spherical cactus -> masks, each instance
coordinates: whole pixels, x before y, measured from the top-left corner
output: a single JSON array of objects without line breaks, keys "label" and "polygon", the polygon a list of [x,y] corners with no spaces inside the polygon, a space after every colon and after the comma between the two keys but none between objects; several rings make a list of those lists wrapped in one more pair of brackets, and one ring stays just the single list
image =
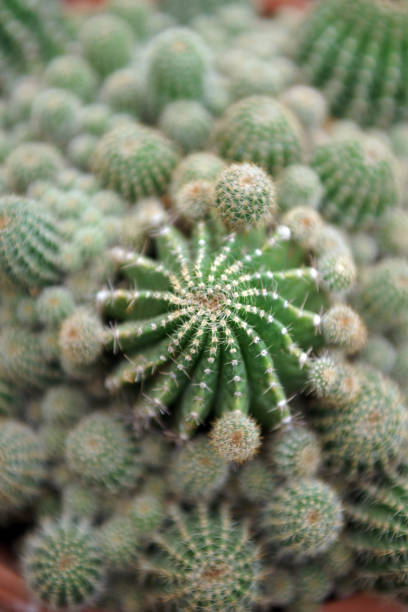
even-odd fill
[{"label": "spherical cactus", "polygon": [[[302,253],[286,240],[291,236],[287,227],[280,227],[260,248],[246,251],[239,236],[231,235],[220,248],[214,243],[210,228],[204,222],[195,225],[191,251],[188,242],[175,228],[164,227],[155,240],[158,261],[116,248],[111,254],[121,272],[134,284],[137,278],[137,289],[101,289],[96,302],[107,320],[118,324],[105,332],[106,349],[123,351],[132,358],[123,360],[108,378],[107,385],[113,391],[143,382],[143,399],[135,407],[135,418],[139,409],[155,414],[173,404],[176,408],[176,425],[182,437],[188,437],[213,411],[220,419],[213,432],[213,442],[226,452],[229,460],[241,460],[255,451],[259,442],[256,424],[246,416],[249,410],[268,428],[291,420],[283,385],[296,389],[307,379],[303,367],[309,359],[305,351],[320,344],[320,316],[304,308],[304,299],[313,295],[318,310],[323,298],[316,285],[316,270],[308,267]],[[215,392],[215,380],[220,383]]]},{"label": "spherical cactus", "polygon": [[271,222],[276,211],[276,192],[274,184],[264,170],[252,164],[243,163],[241,164],[233,164],[224,170],[219,176],[215,185],[215,207],[220,217],[229,230],[236,231],[250,229],[259,224]]},{"label": "spherical cactus", "polygon": [[71,292],[63,286],[57,287],[49,287],[43,290],[37,300],[36,304],[39,320],[46,325],[55,326],[59,324],[73,312],[75,305]]},{"label": "spherical cactus", "polygon": [[118,194],[113,191],[107,190],[100,190],[92,196],[90,200],[89,205],[94,207],[98,209],[103,215],[115,215],[119,216],[123,214],[127,209],[127,204]]},{"label": "spherical cactus", "polygon": [[133,124],[117,127],[109,132],[101,139],[96,148],[93,159],[93,168],[96,175],[104,186],[116,190],[126,198],[132,200],[140,198],[147,195],[162,194],[170,182],[171,174],[178,161],[178,156],[175,146],[159,133],[149,128]]},{"label": "spherical cactus", "polygon": [[194,180],[185,184],[178,190],[173,199],[173,202],[176,213],[185,221],[191,225],[198,221],[205,219],[214,205],[215,192],[213,183],[207,180]]},{"label": "spherical cactus", "polygon": [[107,491],[115,493],[133,486],[139,477],[140,471],[135,444],[127,430],[115,417],[105,414],[96,412],[81,420],[75,428],[69,434],[66,445],[66,458],[69,468],[85,482]]},{"label": "spherical cactus", "polygon": [[360,123],[386,126],[396,120],[406,118],[406,102],[408,98],[408,89],[405,77],[405,59],[403,43],[407,35],[408,27],[408,14],[405,2],[390,2],[383,0],[339,0],[330,0],[318,4],[303,27],[298,53],[298,57],[308,79],[322,90],[330,104],[332,113],[336,115],[350,117]]},{"label": "spherical cactus", "polygon": [[291,209],[284,214],[281,219],[282,223],[290,229],[292,238],[302,247],[306,249],[313,249],[317,247],[323,226],[322,220],[319,214],[314,210],[306,206],[298,206]]},{"label": "spherical cactus", "polygon": [[208,142],[212,127],[212,117],[201,103],[193,100],[177,100],[166,105],[160,116],[158,125],[166,136],[178,144],[185,153],[202,149]]},{"label": "spherical cactus", "polygon": [[197,511],[190,517],[185,517],[176,512],[173,514],[175,522],[174,528],[156,537],[157,544],[163,549],[162,557],[157,560],[155,567],[156,572],[164,578],[166,585],[166,597],[174,601],[179,611],[186,611],[190,609],[206,611],[222,610],[226,612],[249,609],[256,599],[259,587],[258,551],[250,540],[246,526],[239,523],[233,523],[227,510],[223,509],[219,516],[210,516],[204,507],[199,506]]},{"label": "spherical cactus", "polygon": [[344,576],[352,570],[354,563],[353,555],[351,547],[344,541],[340,539],[325,553],[318,559],[320,565],[326,569],[329,575],[333,577]]},{"label": "spherical cactus", "polygon": [[312,130],[321,127],[324,123],[328,114],[327,103],[323,95],[317,90],[311,87],[303,85],[295,85],[283,93],[280,98],[286,105],[297,117],[306,130]]},{"label": "spherical cactus", "polygon": [[353,285],[356,279],[357,271],[352,257],[348,254],[341,254],[334,251],[326,253],[319,257],[317,265],[323,282],[328,289],[335,292],[343,292],[349,290]]},{"label": "spherical cactus", "polygon": [[316,148],[312,156],[311,163],[312,168],[317,172],[324,188],[324,194],[319,208],[323,216],[332,222],[354,230],[362,226],[371,224],[389,207],[395,206],[398,200],[398,186],[395,171],[395,161],[390,151],[380,140],[370,136],[362,136],[358,138],[333,140]]},{"label": "spherical cactus", "polygon": [[191,441],[175,455],[170,465],[168,477],[171,491],[183,498],[193,502],[204,499],[211,499],[222,488],[226,481],[228,476],[228,463],[218,457],[213,448],[206,437],[202,437]]},{"label": "spherical cactus", "polygon": [[102,350],[103,334],[103,328],[98,318],[90,311],[82,307],[74,310],[70,316],[64,320],[61,326],[59,342],[60,346],[62,363],[75,368],[90,365],[95,362],[100,355]]},{"label": "spherical cactus", "polygon": [[372,334],[368,339],[363,349],[360,354],[360,358],[362,359],[371,366],[379,370],[384,374],[389,374],[393,368],[397,357],[397,352],[392,342],[382,335]]},{"label": "spherical cactus", "polygon": [[238,410],[225,413],[223,416],[216,420],[210,433],[210,437],[211,443],[216,453],[225,460],[240,463],[244,462],[252,458],[257,452],[261,444],[260,428],[256,421],[247,415]]},{"label": "spherical cactus", "polygon": [[408,211],[398,208],[394,208],[386,211],[379,221],[378,234],[378,241],[381,250],[384,254],[408,257],[408,249],[406,237],[408,230]]},{"label": "spherical cactus", "polygon": [[317,436],[310,430],[302,426],[294,426],[283,430],[268,440],[266,447],[267,456],[270,463],[274,475],[285,478],[299,478],[315,476],[321,464],[321,454],[319,442]]},{"label": "spherical cactus", "polygon": [[133,39],[133,35],[131,29],[127,23],[118,16],[107,14],[102,14],[91,17],[85,21],[80,31],[80,39],[85,57],[96,71],[102,76],[105,76],[127,64],[131,58]]},{"label": "spherical cactus", "polygon": [[277,196],[279,209],[284,211],[299,206],[305,206],[316,209],[319,205],[323,194],[323,188],[318,174],[310,167],[298,164],[294,164],[287,167],[282,173],[277,184]]},{"label": "spherical cactus", "polygon": [[275,547],[280,555],[297,558],[312,557],[328,549],[336,541],[343,524],[343,516],[341,503],[333,489],[320,480],[308,478],[290,480],[275,491],[272,500],[264,509],[263,523],[266,536]]},{"label": "spherical cactus", "polygon": [[72,519],[77,519],[91,521],[96,517],[104,512],[105,506],[101,509],[101,499],[94,490],[84,486],[81,484],[74,483],[64,486],[62,493],[62,504],[64,515],[68,516]]},{"label": "spherical cactus", "polygon": [[313,360],[309,368],[308,376],[311,389],[318,398],[331,405],[342,405],[355,400],[361,390],[361,380],[360,371],[349,364],[344,362],[335,355],[326,354]]},{"label": "spherical cactus", "polygon": [[[352,477],[360,471],[371,473],[377,466],[386,467],[399,459],[406,440],[408,428],[406,416],[406,411],[400,391],[395,383],[368,366],[353,366],[357,380],[351,378],[352,397],[342,397],[336,389],[333,394],[328,393],[332,406],[329,411],[323,406],[317,410],[314,420],[314,424],[319,434],[327,460],[332,470],[339,471]],[[343,377],[343,386],[348,380]]]},{"label": "spherical cactus", "polygon": [[118,113],[129,113],[132,115],[138,116],[143,112],[145,99],[144,83],[139,74],[134,70],[130,68],[123,68],[111,73],[105,80],[101,89],[100,96],[102,101],[112,108],[112,110]]},{"label": "spherical cactus", "polygon": [[302,131],[296,119],[286,107],[272,98],[264,96],[253,96],[241,100],[230,106],[218,122],[214,137],[217,150],[222,157],[232,161],[242,161],[251,162],[262,167],[269,173],[275,176],[287,166],[299,162],[302,155]]},{"label": "spherical cactus", "polygon": [[26,425],[15,420],[2,419],[0,423],[0,453],[2,468],[0,472],[0,515],[3,519],[5,515],[15,513],[31,502],[40,492],[42,483],[45,476],[45,454],[38,436]]},{"label": "spherical cactus", "polygon": [[160,6],[163,11],[171,15],[179,22],[184,23],[188,23],[195,17],[204,14],[213,14],[220,6],[230,4],[233,0],[205,0],[160,0]]},{"label": "spherical cactus", "polygon": [[97,535],[98,542],[101,552],[102,559],[109,569],[116,571],[130,570],[134,567],[140,552],[140,547],[137,532],[130,518],[119,515],[112,517],[98,528]]},{"label": "spherical cactus", "polygon": [[85,394],[74,387],[63,384],[51,387],[45,392],[40,405],[42,418],[45,422],[66,425],[71,425],[75,423],[84,415],[87,410],[88,404]]},{"label": "spherical cactus", "polygon": [[37,180],[52,181],[62,167],[62,159],[58,151],[49,145],[40,143],[24,143],[16,147],[12,153],[7,157],[5,165],[6,173],[6,179],[11,191],[19,193],[25,193],[32,182]]},{"label": "spherical cactus", "polygon": [[147,492],[143,492],[131,500],[126,513],[129,517],[133,525],[140,537],[144,537],[149,534],[157,530],[162,522],[164,517],[164,506],[162,500],[156,495]]},{"label": "spherical cactus", "polygon": [[31,119],[36,134],[41,137],[63,147],[67,144],[78,131],[80,126],[79,122],[81,103],[79,98],[74,94],[63,89],[55,88],[51,88],[42,91],[36,96],[32,104]]},{"label": "spherical cactus", "polygon": [[22,388],[31,389],[42,388],[58,381],[60,377],[60,373],[54,364],[47,363],[45,357],[42,352],[39,334],[34,333],[21,326],[15,328],[8,326],[1,331],[0,336],[0,376],[7,381]]},{"label": "spherical cactus", "polygon": [[191,154],[182,159],[174,171],[172,178],[171,189],[171,194],[174,196],[182,187],[188,183],[202,180],[212,184],[217,179],[220,174],[226,167],[225,162],[213,153],[200,152]]},{"label": "spherical cactus", "polygon": [[92,134],[85,133],[76,136],[71,140],[67,148],[67,156],[72,163],[77,167],[86,171],[91,169],[91,160],[98,141],[98,137]]},{"label": "spherical cactus", "polygon": [[303,565],[295,569],[295,579],[298,598],[311,602],[322,602],[327,596],[333,588],[333,580],[332,578],[325,568],[317,564],[308,563],[307,565]]},{"label": "spherical cactus", "polygon": [[204,86],[209,64],[209,51],[199,35],[193,31],[186,28],[169,28],[155,37],[151,42],[150,53],[147,63],[147,98],[152,112],[160,112],[166,104],[175,100],[185,99],[202,100],[204,93]]},{"label": "spherical cactus", "polygon": [[[100,103],[92,103],[82,108],[80,114],[81,131],[88,133],[95,136],[100,137],[105,133],[111,129],[112,110],[107,105]],[[129,122],[133,121],[130,117]]]},{"label": "spherical cactus", "polygon": [[255,459],[245,464],[240,471],[238,477],[238,483],[240,491],[243,497],[254,503],[266,502],[271,498],[276,487],[276,480],[270,469],[266,466],[264,462],[259,459]]},{"label": "spherical cactus", "polygon": [[34,287],[51,284],[57,282],[61,275],[58,263],[59,253],[63,242],[53,218],[47,215],[35,201],[12,196],[0,197],[0,270],[13,284]]},{"label": "spherical cactus", "polygon": [[17,404],[14,385],[10,382],[7,381],[0,378],[0,417],[9,417],[13,415]]},{"label": "spherical cactus", "polygon": [[63,460],[66,440],[69,429],[69,427],[63,425],[51,423],[45,423],[39,427],[38,433],[40,440],[48,461],[51,462],[58,462]]},{"label": "spherical cactus", "polygon": [[350,245],[355,263],[359,266],[364,266],[372,264],[377,259],[379,252],[378,242],[374,236],[366,232],[357,232],[350,236]]},{"label": "spherical cactus", "polygon": [[45,78],[49,86],[66,90],[73,93],[85,102],[89,101],[95,93],[97,86],[97,76],[87,61],[79,56],[71,55],[63,55],[55,58],[49,63],[45,72]]},{"label": "spherical cactus", "polygon": [[323,334],[328,344],[332,343],[343,348],[345,352],[351,354],[360,351],[365,345],[367,338],[367,331],[365,326],[359,315],[351,308],[344,304],[340,303],[330,308],[322,317],[322,328]]},{"label": "spherical cactus", "polygon": [[23,572],[25,580],[36,600],[43,604],[48,605],[55,610],[75,610],[92,602],[100,592],[104,577],[104,570],[101,555],[94,532],[87,527],[64,518],[54,522],[50,521],[44,523],[43,527],[27,539],[23,553]]},{"label": "spherical cactus", "polygon": [[405,319],[408,302],[408,261],[402,258],[386,258],[365,270],[361,277],[355,300],[356,306],[366,322],[371,328],[385,330],[396,326]]},{"label": "spherical cactus", "polygon": [[151,20],[154,19],[155,13],[153,12],[151,3],[147,0],[112,0],[109,5],[109,10],[114,14],[119,16],[127,22],[138,39],[143,39],[150,33],[151,27]]},{"label": "spherical cactus", "polygon": [[282,88],[283,83],[281,74],[273,63],[259,58],[250,56],[242,59],[245,61],[240,61],[236,67],[231,71],[229,86],[229,91],[232,101],[236,101],[243,98],[253,95],[266,95],[275,96]]}]

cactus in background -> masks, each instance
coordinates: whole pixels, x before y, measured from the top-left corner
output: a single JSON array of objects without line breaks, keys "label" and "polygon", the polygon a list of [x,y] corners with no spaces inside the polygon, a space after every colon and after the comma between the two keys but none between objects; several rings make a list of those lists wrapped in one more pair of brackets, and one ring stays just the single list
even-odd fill
[{"label": "cactus in background", "polygon": [[250,539],[247,526],[232,522],[229,512],[224,507],[218,516],[210,516],[206,508],[200,505],[191,517],[186,517],[177,512],[173,512],[174,526],[172,530],[156,536],[155,540],[163,551],[162,555],[152,565],[152,569],[165,580],[166,590],[162,600],[175,603],[179,611],[195,610],[235,612],[247,610],[256,599],[258,594],[260,574],[258,560],[259,552]]},{"label": "cactus in background", "polygon": [[381,250],[384,254],[398,256],[408,257],[408,247],[406,238],[408,230],[408,211],[400,208],[393,208],[386,211],[379,221],[378,226],[378,242]]},{"label": "cactus in background", "polygon": [[41,0],[33,0],[28,3],[21,0],[4,0],[0,7],[0,45],[2,57],[2,66],[11,63],[15,68],[25,70],[34,68],[38,64],[42,64],[52,57],[60,53],[69,41],[70,35],[68,26],[63,17],[58,4],[54,3],[45,3]]},{"label": "cactus in background", "polygon": [[67,463],[71,471],[79,477],[83,482],[112,493],[123,491],[134,486],[140,474],[140,467],[137,455],[137,447],[131,436],[126,429],[115,417],[99,412],[95,412],[81,420],[75,428],[68,435],[65,454]]},{"label": "cactus in background", "polygon": [[343,519],[341,502],[332,488],[320,480],[309,478],[300,478],[289,480],[275,491],[271,501],[266,506],[263,511],[263,524],[265,535],[271,544],[275,546],[279,555],[297,559],[305,557],[313,557],[327,550],[336,540],[343,525]]},{"label": "cactus in background", "polygon": [[318,4],[303,26],[298,52],[298,58],[308,80],[323,90],[334,115],[350,117],[361,124],[369,125],[373,124],[385,127],[393,122],[407,119],[408,84],[406,78],[406,60],[404,42],[408,33],[408,14],[406,3],[401,1],[391,2],[384,0],[328,0]]},{"label": "cactus in background", "polygon": [[177,100],[166,105],[160,116],[158,123],[160,128],[166,136],[178,144],[185,153],[202,149],[205,147],[208,142],[212,128],[213,121],[211,116],[202,104],[194,100]]},{"label": "cactus in background", "polygon": [[237,479],[240,491],[243,497],[254,503],[265,502],[270,499],[276,486],[276,479],[272,471],[266,466],[264,462],[259,459],[255,459],[245,464],[240,470]]},{"label": "cactus in background", "polygon": [[147,90],[147,99],[150,114],[158,114],[170,102],[177,100],[202,100],[204,96],[205,79],[209,69],[210,53],[205,43],[197,33],[187,28],[169,28],[152,39],[146,66]]},{"label": "cactus in background", "polygon": [[41,143],[24,143],[17,146],[7,158],[5,163],[6,179],[8,185],[11,191],[24,194],[27,190],[32,182],[40,180],[53,182],[58,173],[62,169],[63,161],[58,151],[49,145]]},{"label": "cactus in background", "polygon": [[140,550],[137,532],[131,519],[118,514],[102,524],[98,529],[96,535],[101,552],[102,559],[109,569],[116,571],[130,570],[135,566]]},{"label": "cactus in background", "polygon": [[327,102],[324,96],[316,89],[303,85],[295,85],[283,93],[280,97],[281,101],[293,112],[306,130],[312,130],[321,127],[324,123],[328,116]]},{"label": "cactus in background", "polygon": [[171,195],[174,197],[181,188],[188,183],[196,181],[205,181],[213,184],[220,174],[227,166],[225,162],[219,157],[212,153],[204,152],[197,152],[189,155],[182,159],[173,172],[170,188]]},{"label": "cactus in background", "polygon": [[228,107],[216,126],[214,137],[215,145],[219,155],[229,160],[251,162],[262,167],[269,173],[276,177],[286,166],[300,162],[302,155],[302,143],[303,137],[302,130],[296,119],[286,107],[275,99],[265,96],[253,96],[243,99]]},{"label": "cactus in background", "polygon": [[334,344],[344,349],[345,353],[352,354],[361,350],[365,345],[367,338],[367,331],[365,326],[359,315],[347,305],[339,303],[330,308],[322,317],[322,329],[325,339],[328,344]]},{"label": "cactus in background", "polygon": [[37,202],[14,196],[0,197],[0,271],[13,284],[31,287],[37,287],[52,284],[58,281],[61,275],[59,267],[59,257],[62,241],[55,220],[47,214]]},{"label": "cactus in background", "polygon": [[[389,375],[393,368],[397,357],[397,352],[392,342],[385,337],[386,336],[372,334],[367,341],[365,346],[360,354],[360,358],[374,368],[378,369],[384,374]],[[402,384],[402,381],[397,381],[401,384]]]},{"label": "cactus in background", "polygon": [[373,224],[387,208],[395,206],[398,200],[398,185],[396,175],[395,162],[389,149],[377,138],[362,135],[357,138],[333,140],[316,148],[312,155],[311,166],[318,174],[323,186],[324,194],[319,208],[323,216],[332,222],[353,230],[365,225]]},{"label": "cactus in background", "polygon": [[105,80],[101,89],[100,94],[101,100],[106,104],[110,106],[112,110],[118,113],[127,113],[137,116],[141,115],[144,107],[145,97],[144,85],[143,80],[137,72],[130,68],[122,68],[111,73]]},{"label": "cactus in background", "polygon": [[406,569],[408,561],[408,543],[406,530],[407,518],[408,490],[407,471],[405,463],[400,472],[395,474],[383,475],[379,483],[359,481],[358,489],[353,493],[349,502],[345,504],[345,509],[348,520],[348,527],[346,533],[347,543],[356,556],[356,562],[359,576],[363,579],[364,583],[380,591],[384,590],[406,598],[408,593],[408,584],[406,574]]},{"label": "cactus in background", "polygon": [[313,432],[302,426],[293,426],[280,432],[268,440],[266,447],[267,457],[275,476],[286,478],[295,478],[312,477],[316,475],[321,463],[321,453],[318,438]]},{"label": "cactus in background", "polygon": [[87,102],[91,100],[95,94],[97,87],[97,76],[92,68],[87,61],[79,56],[71,55],[62,55],[57,57],[52,61],[48,65],[44,75],[47,82],[50,87],[67,90],[80,98],[83,102]]},{"label": "cactus in background", "polygon": [[36,308],[39,320],[44,324],[50,326],[50,327],[57,326],[74,311],[75,305],[71,292],[64,286],[58,286],[54,287],[48,287],[43,290],[36,301]]},{"label": "cactus in background", "polygon": [[39,438],[27,425],[11,419],[2,419],[0,423],[0,452],[2,468],[0,472],[0,516],[3,521],[5,516],[15,513],[31,502],[40,493],[43,480],[45,479],[45,454]]},{"label": "cactus in background", "polygon": [[228,167],[219,175],[215,185],[215,209],[227,228],[233,231],[238,231],[258,225],[265,224],[272,221],[276,212],[276,194],[274,184],[265,171],[255,165],[247,163],[233,164]]},{"label": "cactus in background", "polygon": [[76,423],[86,412],[88,407],[86,395],[80,390],[72,386],[64,384],[50,387],[45,393],[41,400],[40,404],[41,414],[44,422],[63,425],[71,425]]},{"label": "cactus in background", "polygon": [[40,530],[29,537],[25,544],[23,556],[23,569],[24,577],[35,598],[42,604],[49,605],[55,610],[74,610],[81,606],[91,603],[101,591],[104,574],[103,563],[101,559],[101,552],[97,544],[94,532],[87,527],[64,518],[54,522],[50,521],[46,522]]},{"label": "cactus in background", "polygon": [[171,174],[178,161],[178,156],[176,148],[169,140],[153,129],[131,123],[125,126],[119,126],[108,132],[100,141],[95,150],[92,164],[94,173],[105,187],[116,190],[127,199],[136,200],[142,197],[157,194],[162,194],[170,182]]},{"label": "cactus in background", "polygon": [[85,57],[97,73],[103,77],[124,66],[130,62],[133,42],[133,35],[131,29],[126,21],[115,15],[107,14],[102,14],[91,17],[84,22],[81,28],[79,36],[83,51]]},{"label": "cactus in background", "polygon": [[[246,416],[249,410],[266,426],[274,426],[291,420],[283,383],[292,388],[303,379],[302,369],[308,359],[304,351],[320,343],[318,331],[321,317],[303,307],[305,297],[317,299],[319,306],[323,297],[316,289],[317,272],[312,268],[302,267],[302,253],[292,249],[287,228],[281,228],[262,247],[244,255],[240,237],[233,235],[215,250],[209,227],[204,223],[198,223],[190,245],[175,228],[165,228],[155,240],[159,261],[117,249],[112,253],[119,269],[132,283],[137,282],[138,290],[103,290],[98,293],[97,302],[107,321],[118,323],[105,331],[105,347],[115,352],[118,348],[130,356],[109,377],[107,383],[112,391],[128,385],[143,383],[143,397],[135,408],[135,416],[141,412],[156,415],[178,400],[177,421],[180,434],[188,438],[200,423],[204,422],[212,411],[217,415],[225,415],[225,433],[240,422],[246,431],[250,424]],[[228,437],[218,439],[228,444]],[[222,433],[222,423],[216,431]]]},{"label": "cactus in background", "polygon": [[297,596],[298,599],[308,602],[321,602],[328,596],[332,589],[333,585],[333,580],[326,568],[316,563],[309,563],[306,565],[302,565],[294,569],[294,580],[296,584]]},{"label": "cactus in background", "polygon": [[157,530],[160,526],[165,515],[163,503],[159,496],[151,493],[144,493],[142,492],[131,500],[126,510],[126,513],[129,517],[133,526],[136,530],[138,535],[143,538]]},{"label": "cactus in background", "polygon": [[79,368],[93,364],[100,355],[102,351],[103,335],[103,330],[99,320],[93,313],[85,308],[81,307],[74,310],[70,316],[64,320],[60,328],[59,343],[61,354],[61,363],[69,372],[74,371]]},{"label": "cactus in background", "polygon": [[204,14],[214,14],[218,8],[223,5],[227,5],[233,2],[233,0],[207,0],[160,0],[160,6],[162,10],[171,15],[182,23],[187,23],[194,19],[194,17]]},{"label": "cactus in background", "polygon": [[35,134],[39,137],[52,143],[64,148],[68,143],[79,131],[81,127],[80,122],[80,117],[81,101],[75,94],[61,88],[49,88],[41,91],[33,100],[31,112],[31,121]]},{"label": "cactus in background", "polygon": [[277,196],[279,209],[284,211],[299,206],[306,206],[312,208],[318,208],[323,194],[323,188],[321,182],[317,173],[310,167],[298,164],[294,164],[287,167],[282,173],[277,184]]}]

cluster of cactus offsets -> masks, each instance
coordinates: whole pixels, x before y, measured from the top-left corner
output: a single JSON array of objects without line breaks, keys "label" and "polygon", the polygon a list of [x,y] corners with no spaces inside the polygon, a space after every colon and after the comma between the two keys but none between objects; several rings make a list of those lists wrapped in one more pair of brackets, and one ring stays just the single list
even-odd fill
[{"label": "cluster of cactus offsets", "polygon": [[[317,612],[322,602],[370,588],[408,602],[407,482],[408,302],[407,196],[408,177],[407,0],[322,0],[306,14],[287,8],[266,20],[249,0],[110,0],[86,12],[39,0],[0,0],[0,527],[0,554],[17,555],[31,606],[57,612],[95,609],[99,612],[272,612]],[[0,610],[8,587],[0,583]]]},{"label": "cluster of cactus offsets", "polygon": [[307,79],[324,93],[334,115],[349,117],[361,124],[385,127],[396,121],[407,119],[408,89],[406,77],[406,64],[407,60],[405,42],[408,30],[408,13],[405,1],[373,0],[327,0],[319,3],[301,28],[301,39],[298,50],[298,58]]}]

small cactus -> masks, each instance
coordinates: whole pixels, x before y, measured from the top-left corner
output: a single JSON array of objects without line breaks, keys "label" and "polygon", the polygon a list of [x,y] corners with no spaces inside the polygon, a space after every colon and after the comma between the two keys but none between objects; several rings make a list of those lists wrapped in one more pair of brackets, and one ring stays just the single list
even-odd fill
[{"label": "small cactus", "polygon": [[66,90],[73,93],[85,102],[90,101],[95,93],[97,86],[97,76],[87,61],[79,56],[71,55],[61,55],[52,60],[48,65],[44,76],[49,86],[52,87]]},{"label": "small cactus", "polygon": [[52,182],[62,167],[63,162],[59,152],[49,145],[42,143],[24,143],[17,146],[7,158],[5,163],[6,177],[7,184],[12,192],[25,194],[27,190],[33,181],[42,180]]},{"label": "small cactus", "polygon": [[96,315],[82,306],[74,310],[63,322],[60,329],[59,342],[61,353],[61,358],[63,365],[69,368],[75,368],[92,365],[100,355],[102,351],[103,333],[103,328]]},{"label": "small cactus", "polygon": [[52,88],[41,91],[33,100],[31,112],[31,121],[36,135],[61,147],[65,147],[75,134],[76,135],[80,128],[80,117],[81,101],[75,94],[60,88]]},{"label": "small cactus", "polygon": [[96,534],[103,561],[112,571],[130,570],[136,563],[140,550],[137,532],[130,518],[118,515],[101,524]]},{"label": "small cactus", "polygon": [[297,478],[312,477],[316,475],[321,463],[321,453],[317,437],[313,432],[302,426],[293,426],[280,432],[269,440],[266,447],[267,456],[274,475],[285,478]]},{"label": "small cactus", "polygon": [[158,124],[160,128],[166,136],[178,144],[182,150],[186,153],[199,150],[204,148],[208,142],[212,127],[212,118],[203,105],[194,100],[177,100],[166,105],[160,116]]}]

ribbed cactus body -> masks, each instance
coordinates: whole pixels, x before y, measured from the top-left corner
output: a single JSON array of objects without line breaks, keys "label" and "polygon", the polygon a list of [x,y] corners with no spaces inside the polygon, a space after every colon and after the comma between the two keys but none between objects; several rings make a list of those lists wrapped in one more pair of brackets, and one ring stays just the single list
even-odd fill
[{"label": "ribbed cactus body", "polygon": [[407,115],[408,87],[406,76],[406,52],[404,44],[408,31],[408,11],[405,1],[390,2],[386,0],[328,0],[318,4],[303,26],[298,53],[298,57],[308,79],[322,90],[329,102],[334,115],[351,117],[359,123],[386,126],[395,121],[405,119]]},{"label": "ribbed cactus body", "polygon": [[0,270],[14,284],[32,287],[47,285],[56,283],[61,275],[59,267],[59,255],[62,244],[62,238],[52,217],[48,216],[35,201],[11,196],[0,197]]},{"label": "ribbed cactus body", "polygon": [[107,133],[100,141],[95,150],[93,158],[93,168],[94,172],[104,186],[115,190],[128,199],[133,200],[146,196],[157,194],[162,194],[170,182],[171,174],[178,161],[178,156],[176,148],[169,140],[153,129],[133,124],[117,127]]},{"label": "ribbed cactus body", "polygon": [[32,501],[40,492],[42,482],[45,477],[45,455],[39,437],[26,425],[14,420],[3,419],[0,424],[0,458],[2,468],[0,472],[0,517],[16,512]]},{"label": "ribbed cactus body", "polygon": [[143,383],[143,401],[139,408],[156,413],[178,400],[177,418],[179,431],[187,436],[212,413],[220,415],[229,411],[251,412],[266,425],[273,426],[290,419],[283,382],[292,386],[303,379],[302,368],[308,358],[304,351],[320,342],[318,328],[320,317],[303,307],[305,296],[322,299],[315,286],[316,272],[313,268],[301,267],[302,255],[287,242],[285,228],[275,234],[260,248],[244,253],[241,238],[233,235],[220,248],[213,244],[208,224],[198,223],[191,244],[174,228],[165,228],[156,240],[159,261],[117,249],[112,253],[121,271],[137,289],[102,290],[98,295],[97,301],[107,320],[118,324],[105,332],[105,347],[115,350],[119,349],[131,357],[120,365],[107,380],[110,389],[117,390],[124,386]]},{"label": "ribbed cactus body", "polygon": [[11,191],[24,194],[32,182],[39,180],[49,181],[52,182],[62,168],[63,162],[57,150],[47,144],[39,143],[24,143],[17,146],[7,158],[5,166],[6,168],[6,179]]},{"label": "ribbed cactus body", "polygon": [[388,207],[396,206],[398,199],[398,188],[395,170],[395,161],[387,147],[377,138],[362,136],[355,139],[335,140],[316,148],[312,156],[311,165],[318,175],[323,186],[324,194],[319,208],[323,216],[332,222],[354,230],[360,227],[375,222]]},{"label": "ribbed cactus body", "polygon": [[226,612],[239,612],[250,609],[257,596],[259,579],[258,557],[259,553],[250,540],[246,526],[238,523],[233,523],[229,514],[224,508],[218,516],[210,516],[207,510],[200,506],[193,516],[188,518],[174,512],[175,526],[155,539],[164,552],[153,567],[157,573],[163,577],[165,588],[163,599],[175,603],[178,610],[186,612],[196,610],[209,611],[222,610]]},{"label": "ribbed cactus body", "polygon": [[70,519],[64,518],[58,521],[45,523],[41,530],[29,537],[25,545],[23,561],[23,570],[25,579],[35,598],[43,604],[48,604],[53,610],[76,610],[89,603],[96,597],[102,586],[104,572],[100,549],[97,545],[95,535],[89,528],[71,521]]}]

